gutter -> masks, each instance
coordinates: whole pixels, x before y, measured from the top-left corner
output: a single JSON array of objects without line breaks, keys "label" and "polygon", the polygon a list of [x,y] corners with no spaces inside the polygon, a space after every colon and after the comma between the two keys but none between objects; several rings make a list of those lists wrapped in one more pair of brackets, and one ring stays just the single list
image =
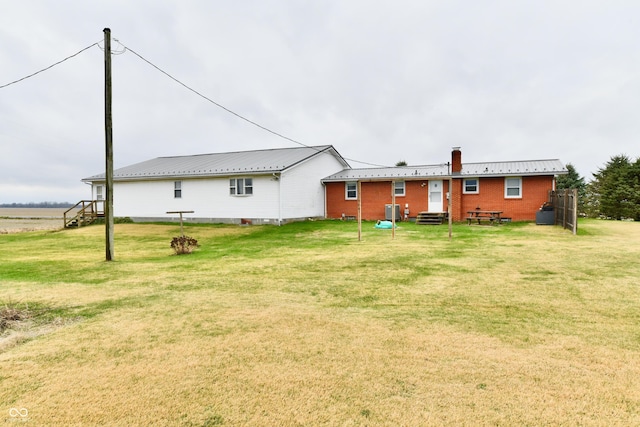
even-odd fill
[{"label": "gutter", "polygon": [[272,175],[273,175],[274,179],[278,181],[278,226],[282,225],[283,220],[282,217],[282,172],[279,173],[279,175],[274,172]]}]

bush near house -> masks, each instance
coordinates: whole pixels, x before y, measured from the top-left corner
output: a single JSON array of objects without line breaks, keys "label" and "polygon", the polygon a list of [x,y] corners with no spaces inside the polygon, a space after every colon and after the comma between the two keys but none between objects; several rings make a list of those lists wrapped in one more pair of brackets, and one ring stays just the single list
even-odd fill
[{"label": "bush near house", "polygon": [[188,236],[179,236],[173,238],[171,242],[171,247],[177,255],[189,254],[193,252],[193,250],[199,246],[197,240]]}]

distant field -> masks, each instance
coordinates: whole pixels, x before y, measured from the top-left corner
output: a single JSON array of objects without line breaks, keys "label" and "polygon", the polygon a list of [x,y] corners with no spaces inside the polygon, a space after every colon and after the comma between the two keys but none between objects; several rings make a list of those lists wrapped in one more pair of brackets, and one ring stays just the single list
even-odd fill
[{"label": "distant field", "polygon": [[103,225],[58,231],[0,235],[0,319],[0,421],[23,425],[298,426],[640,426],[640,224],[582,219],[576,236],[558,227],[519,223],[491,226],[453,225],[453,239],[449,241],[447,226],[423,226],[401,223],[392,240],[390,230],[379,230],[365,222],[359,242],[356,222],[312,221],[278,226],[186,225],[185,234],[197,238],[200,246],[192,255],[174,256],[169,242],[181,229],[175,224],[115,224],[115,261],[106,263]]},{"label": "distant field", "polygon": [[0,208],[0,234],[41,230],[49,230],[62,228],[63,224],[63,215],[67,208]]},{"label": "distant field", "polygon": [[62,218],[64,213],[68,208],[0,208],[0,218],[7,217],[32,218]]}]

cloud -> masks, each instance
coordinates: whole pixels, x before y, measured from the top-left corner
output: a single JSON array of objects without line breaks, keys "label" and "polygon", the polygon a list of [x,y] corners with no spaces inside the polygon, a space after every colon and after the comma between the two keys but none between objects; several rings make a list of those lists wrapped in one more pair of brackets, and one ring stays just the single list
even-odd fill
[{"label": "cloud", "polygon": [[[613,155],[624,153],[636,158],[640,96],[639,5],[621,1],[606,2],[542,1],[433,2],[403,0],[395,3],[357,0],[347,2],[217,1],[99,1],[93,2],[38,0],[8,3],[0,19],[1,62],[12,66],[0,68],[0,84],[22,77],[102,39],[102,28],[111,27],[114,51],[123,51],[119,41],[184,83],[235,112],[304,144],[333,144],[344,157],[389,166],[402,158],[413,165],[447,162],[451,146],[462,146],[465,161],[519,160],[553,158],[573,163],[586,178]],[[0,90],[0,183],[0,202],[28,201],[46,185],[52,198],[89,197],[80,179],[104,170],[103,52],[96,47],[34,78]],[[118,167],[159,156],[279,147],[295,145],[253,126],[193,94],[128,51],[113,57],[114,164]],[[30,184],[39,191],[27,192]]]}]

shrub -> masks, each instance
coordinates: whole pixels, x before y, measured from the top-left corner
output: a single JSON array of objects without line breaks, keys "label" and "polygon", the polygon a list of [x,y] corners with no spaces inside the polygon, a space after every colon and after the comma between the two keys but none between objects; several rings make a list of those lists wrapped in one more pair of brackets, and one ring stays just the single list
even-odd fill
[{"label": "shrub", "polygon": [[23,321],[30,318],[31,316],[30,312],[26,309],[21,310],[16,307],[10,306],[5,305],[4,307],[0,307],[0,332],[2,332],[6,329],[8,329],[18,322]]},{"label": "shrub", "polygon": [[199,246],[197,240],[188,236],[180,236],[178,237],[174,237],[171,242],[171,246],[177,255],[186,254],[190,254],[193,250]]}]

